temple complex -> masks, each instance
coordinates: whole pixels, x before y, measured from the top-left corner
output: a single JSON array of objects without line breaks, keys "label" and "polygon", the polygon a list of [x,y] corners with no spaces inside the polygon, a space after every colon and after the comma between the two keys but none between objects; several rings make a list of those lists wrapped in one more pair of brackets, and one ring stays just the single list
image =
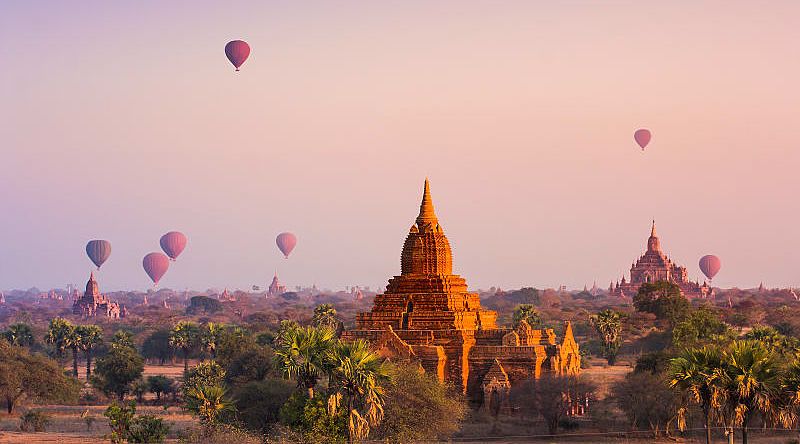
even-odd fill
[{"label": "temple complex", "polygon": [[73,314],[88,317],[105,316],[113,319],[117,319],[124,316],[124,311],[118,303],[108,300],[104,295],[100,293],[98,284],[94,277],[92,272],[86,286],[86,290],[82,297],[75,300],[73,304]]},{"label": "temple complex", "polygon": [[286,292],[286,288],[279,280],[276,271],[273,278],[272,283],[268,286],[267,296],[278,296]]},{"label": "temple complex", "polygon": [[434,211],[429,184],[426,179],[419,215],[409,231],[401,253],[401,274],[390,279],[385,292],[376,296],[372,311],[357,314],[356,329],[342,333],[343,340],[366,339],[382,354],[391,359],[419,362],[424,370],[458,386],[473,401],[482,402],[496,396],[507,398],[510,387],[519,381],[539,377],[542,372],[555,372],[559,374],[577,374],[580,370],[580,358],[578,346],[573,337],[571,325],[566,322],[564,339],[559,343],[552,329],[534,329],[523,320],[515,329],[496,327],[496,312],[482,308],[477,293],[469,292],[465,279],[452,273],[452,249]]},{"label": "temple complex", "polygon": [[711,289],[705,281],[701,286],[698,282],[689,281],[686,268],[676,264],[662,251],[659,239],[656,232],[655,221],[653,221],[650,237],[648,239],[646,252],[632,265],[630,272],[630,281],[626,281],[625,276],[608,290],[613,294],[622,297],[632,297],[637,293],[639,288],[642,284],[660,281],[667,281],[677,284],[685,297],[696,297],[705,298],[711,294]]}]

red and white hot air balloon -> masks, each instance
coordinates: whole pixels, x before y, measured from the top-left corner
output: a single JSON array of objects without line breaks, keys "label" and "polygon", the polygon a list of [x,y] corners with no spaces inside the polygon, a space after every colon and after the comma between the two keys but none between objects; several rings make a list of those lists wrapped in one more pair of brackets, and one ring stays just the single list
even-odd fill
[{"label": "red and white hot air balloon", "polygon": [[721,268],[721,260],[717,256],[713,255],[704,255],[699,261],[699,266],[701,270],[709,280],[713,280],[714,276],[718,273]]},{"label": "red and white hot air balloon", "polygon": [[641,147],[642,151],[644,151],[646,146],[648,145],[651,139],[651,132],[647,129],[642,128],[637,130],[634,134],[634,138],[637,144]]},{"label": "red and white hot air balloon", "polygon": [[174,261],[180,255],[187,245],[187,238],[183,233],[176,231],[172,231],[163,235],[160,239],[160,244],[163,251]]},{"label": "red and white hot air balloon", "polygon": [[157,285],[168,269],[170,260],[166,255],[160,252],[153,252],[146,255],[143,259],[143,268],[152,281]]},{"label": "red and white hot air balloon", "polygon": [[293,233],[287,232],[283,232],[278,235],[276,239],[276,243],[278,247],[287,259],[295,247],[297,243],[297,238]]},{"label": "red and white hot air balloon", "polygon": [[245,41],[239,40],[234,40],[227,43],[225,47],[225,53],[230,62],[233,64],[237,72],[250,55],[250,47]]}]

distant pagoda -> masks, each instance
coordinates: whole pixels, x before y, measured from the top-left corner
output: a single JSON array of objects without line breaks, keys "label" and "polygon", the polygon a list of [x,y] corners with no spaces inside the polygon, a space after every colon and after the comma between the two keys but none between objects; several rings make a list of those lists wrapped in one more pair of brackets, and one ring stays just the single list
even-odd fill
[{"label": "distant pagoda", "polygon": [[523,320],[516,329],[497,328],[495,311],[482,309],[477,293],[469,293],[465,279],[452,273],[452,254],[450,244],[435,214],[428,182],[426,178],[419,214],[406,239],[401,253],[401,274],[390,279],[385,292],[376,296],[372,311],[357,314],[355,330],[343,332],[343,340],[366,339],[385,356],[396,359],[416,361],[428,372],[459,387],[474,401],[481,401],[491,396],[506,397],[512,384],[530,378],[539,377],[544,370],[563,374],[576,374],[581,370],[578,346],[573,337],[571,326],[567,322],[563,341],[558,345],[553,329],[535,330]]},{"label": "distant pagoda", "polygon": [[103,316],[108,318],[117,319],[124,316],[125,311],[117,302],[113,302],[107,299],[99,290],[99,286],[92,272],[86,286],[86,290],[82,297],[75,300],[73,304],[73,314],[78,316],[89,317]]},{"label": "distant pagoda", "polygon": [[660,281],[665,281],[674,283],[680,287],[681,291],[686,297],[698,298],[705,298],[711,294],[711,289],[705,282],[701,285],[697,282],[689,282],[687,269],[674,263],[662,250],[659,237],[656,232],[655,221],[653,221],[650,236],[647,243],[647,250],[632,266],[630,272],[630,281],[626,280],[624,276],[610,290],[613,295],[624,297],[631,297],[637,293],[639,288],[642,284]]}]

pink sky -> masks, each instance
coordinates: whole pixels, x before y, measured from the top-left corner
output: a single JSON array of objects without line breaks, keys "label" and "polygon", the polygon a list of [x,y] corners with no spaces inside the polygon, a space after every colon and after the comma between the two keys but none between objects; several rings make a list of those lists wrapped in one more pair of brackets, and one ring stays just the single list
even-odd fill
[{"label": "pink sky", "polygon": [[[111,239],[114,253],[99,276],[103,289],[148,288],[140,258],[158,247],[158,236],[175,228],[189,235],[189,246],[161,283],[171,288],[242,287],[267,283],[276,267],[287,285],[315,283],[334,288],[357,284],[379,286],[399,270],[399,249],[416,214],[424,178],[430,177],[437,213],[454,247],[455,268],[473,288],[599,284],[619,278],[644,249],[651,219],[655,217],[665,250],[697,278],[699,256],[710,253],[720,255],[724,266],[714,283],[724,286],[800,285],[798,274],[798,139],[800,8],[799,2],[534,2],[528,1],[254,2],[49,2],[7,1],[0,4],[0,190],[4,190],[0,223],[0,288],[52,287],[84,282],[91,266],[82,249],[89,238]],[[253,52],[238,75],[223,56],[224,44],[233,38],[249,41]],[[290,229],[301,239],[290,261],[283,260],[274,245],[274,235]],[[651,146],[642,154],[631,137],[639,126],[653,130]]]}]

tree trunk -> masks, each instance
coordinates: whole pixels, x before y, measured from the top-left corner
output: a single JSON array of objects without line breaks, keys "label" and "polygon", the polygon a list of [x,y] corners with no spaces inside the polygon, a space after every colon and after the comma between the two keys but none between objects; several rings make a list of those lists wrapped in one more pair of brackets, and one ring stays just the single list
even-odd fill
[{"label": "tree trunk", "polygon": [[12,398],[8,397],[6,398],[7,406],[7,412],[9,415],[12,414],[15,402]]},{"label": "tree trunk", "polygon": [[748,442],[748,426],[749,418],[747,414],[743,417],[741,428],[742,436],[742,444],[747,444]]},{"label": "tree trunk", "polygon": [[314,390],[313,386],[308,386],[307,389],[308,398],[311,399],[313,399],[314,395]]},{"label": "tree trunk", "polygon": [[72,347],[73,363],[73,375],[76,379],[78,376],[78,352],[77,347]]},{"label": "tree trunk", "polygon": [[86,380],[89,381],[91,374],[92,369],[91,365],[92,363],[91,348],[87,348],[86,351]]},{"label": "tree trunk", "polygon": [[706,444],[711,444],[712,439],[711,420],[711,409],[707,406],[703,407],[706,432]]},{"label": "tree trunk", "polygon": [[185,378],[187,374],[188,376],[188,350],[185,349],[183,352],[184,354],[184,376]]}]

